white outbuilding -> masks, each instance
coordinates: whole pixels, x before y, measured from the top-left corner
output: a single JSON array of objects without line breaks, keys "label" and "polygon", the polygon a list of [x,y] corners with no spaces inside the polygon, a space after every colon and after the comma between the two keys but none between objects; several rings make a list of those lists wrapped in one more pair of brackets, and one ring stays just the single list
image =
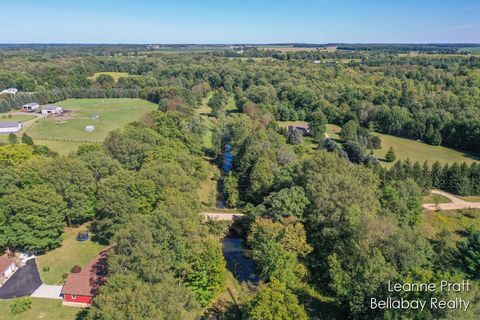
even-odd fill
[{"label": "white outbuilding", "polygon": [[0,92],[4,94],[9,94],[14,95],[18,93],[18,89],[14,88],[9,88],[7,89],[6,89]]},{"label": "white outbuilding", "polygon": [[88,132],[93,132],[95,131],[95,127],[92,125],[88,125],[85,127],[85,131]]},{"label": "white outbuilding", "polygon": [[22,106],[22,111],[27,112],[35,112],[40,107],[38,103],[32,102],[33,103],[29,103]]},{"label": "white outbuilding", "polygon": [[0,134],[3,133],[14,133],[19,132],[22,128],[22,124],[19,122],[0,122]]},{"label": "white outbuilding", "polygon": [[59,106],[55,105],[46,105],[42,107],[42,114],[47,115],[54,114],[58,115],[63,113],[63,108]]}]

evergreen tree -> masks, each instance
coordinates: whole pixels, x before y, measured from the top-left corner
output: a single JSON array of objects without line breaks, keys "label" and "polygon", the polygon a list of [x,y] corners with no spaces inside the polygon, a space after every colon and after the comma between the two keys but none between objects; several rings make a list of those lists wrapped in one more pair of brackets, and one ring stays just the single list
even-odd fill
[{"label": "evergreen tree", "polygon": [[439,161],[435,161],[432,166],[431,171],[431,184],[433,188],[440,188],[443,178],[443,174],[441,165]]},{"label": "evergreen tree", "polygon": [[23,133],[21,141],[22,141],[22,143],[29,145],[34,145],[33,139],[28,135],[26,134],[28,133]]},{"label": "evergreen tree", "polygon": [[394,162],[396,159],[396,155],[393,148],[394,147],[390,147],[388,151],[385,156],[386,161],[390,162]]}]

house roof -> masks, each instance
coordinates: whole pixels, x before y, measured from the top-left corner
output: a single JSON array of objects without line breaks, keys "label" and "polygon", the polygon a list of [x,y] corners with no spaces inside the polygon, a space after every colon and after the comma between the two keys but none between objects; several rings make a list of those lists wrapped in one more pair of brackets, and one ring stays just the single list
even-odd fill
[{"label": "house roof", "polygon": [[19,122],[0,122],[0,128],[17,128],[19,124]]},{"label": "house roof", "polygon": [[46,110],[56,110],[60,108],[61,110],[61,107],[56,105],[46,105],[41,109]]},{"label": "house roof", "polygon": [[63,294],[72,294],[86,296],[94,296],[99,288],[106,280],[106,261],[108,257],[108,253],[112,246],[108,246],[101,251],[97,257],[88,264],[82,268],[81,273],[70,273],[65,282],[61,292]]},{"label": "house roof", "polygon": [[15,262],[15,259],[6,257],[7,256],[0,256],[0,273],[3,273],[9,266]]}]

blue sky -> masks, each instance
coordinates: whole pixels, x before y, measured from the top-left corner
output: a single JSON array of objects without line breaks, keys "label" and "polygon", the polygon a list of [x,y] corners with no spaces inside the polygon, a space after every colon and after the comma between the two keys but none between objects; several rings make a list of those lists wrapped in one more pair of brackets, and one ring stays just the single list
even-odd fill
[{"label": "blue sky", "polygon": [[80,0],[74,1],[32,0],[12,1],[0,0],[0,43],[263,43],[296,42],[321,43],[334,42],[380,42],[384,43],[399,42],[417,43],[422,42],[480,42],[480,0],[283,0],[246,0],[238,1],[200,0],[196,1],[178,0],[138,0],[134,1],[114,0]]}]

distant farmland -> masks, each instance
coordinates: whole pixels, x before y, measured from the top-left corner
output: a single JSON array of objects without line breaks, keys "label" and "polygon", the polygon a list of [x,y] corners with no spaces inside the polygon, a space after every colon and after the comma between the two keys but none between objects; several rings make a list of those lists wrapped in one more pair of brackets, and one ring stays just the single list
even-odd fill
[{"label": "distant farmland", "polygon": [[[34,140],[37,144],[46,145],[62,154],[66,154],[71,151],[75,150],[80,144],[88,142],[101,143],[111,131],[123,127],[128,123],[139,119],[146,113],[157,109],[156,105],[147,101],[139,99],[70,99],[57,103],[67,111],[65,115],[60,118],[43,118],[25,130]],[[85,131],[86,125],[91,125],[95,126],[95,131],[90,133]],[[98,115],[98,119],[93,119],[94,115]]]}]

